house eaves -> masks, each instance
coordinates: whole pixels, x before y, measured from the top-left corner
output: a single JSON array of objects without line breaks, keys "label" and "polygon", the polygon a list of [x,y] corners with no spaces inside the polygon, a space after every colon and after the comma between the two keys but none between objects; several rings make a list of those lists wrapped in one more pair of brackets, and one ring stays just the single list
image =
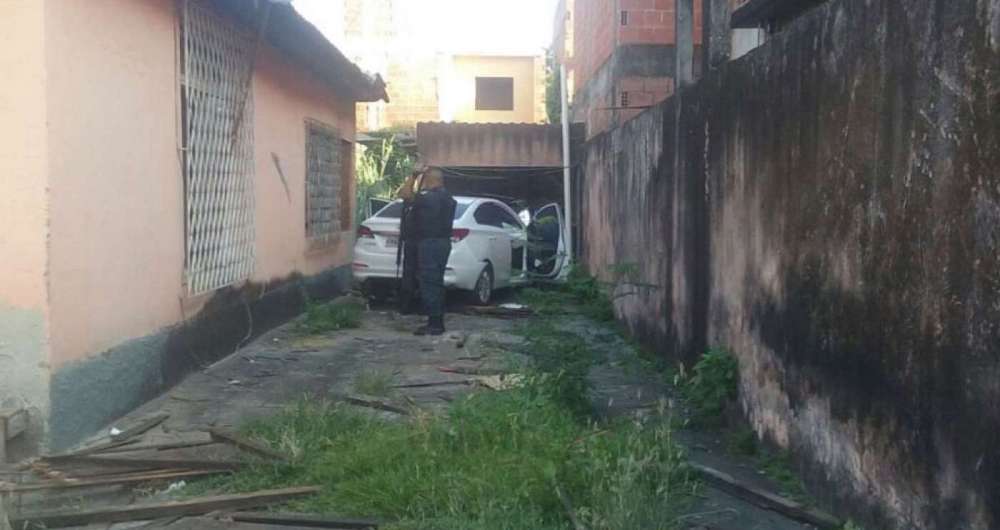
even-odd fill
[{"label": "house eaves", "polygon": [[307,69],[335,91],[357,102],[388,101],[385,84],[381,77],[368,75],[352,62],[314,26],[300,15],[287,1],[263,0],[212,0],[212,4],[231,16],[244,26],[257,31],[263,19],[267,21],[263,37],[269,44],[293,62]]}]

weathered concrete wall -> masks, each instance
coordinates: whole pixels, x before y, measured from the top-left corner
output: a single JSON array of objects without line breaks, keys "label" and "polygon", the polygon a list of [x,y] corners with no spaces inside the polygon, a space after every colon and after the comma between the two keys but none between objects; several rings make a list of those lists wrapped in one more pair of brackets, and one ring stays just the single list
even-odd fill
[{"label": "weathered concrete wall", "polygon": [[1000,528],[1000,264],[1000,0],[834,0],[803,17],[760,48],[710,74],[683,95],[681,172],[674,172],[674,101],[670,100],[587,146],[585,209],[586,262],[595,271],[620,263],[638,263],[639,278],[660,288],[618,301],[617,312],[641,339],[689,361],[706,345],[727,346],[740,359],[742,403],[757,432],[795,453],[828,500],[847,513],[900,529]]},{"label": "weathered concrete wall", "polygon": [[0,368],[0,407],[26,407],[30,412],[31,432],[11,444],[12,457],[17,458],[38,445],[43,436],[41,419],[48,407],[48,337],[46,296],[47,180],[46,112],[44,94],[46,75],[44,56],[44,10],[41,2],[23,2],[19,0],[0,0],[0,33],[6,42],[0,49],[0,72],[4,72],[4,81],[0,85],[0,225]]}]

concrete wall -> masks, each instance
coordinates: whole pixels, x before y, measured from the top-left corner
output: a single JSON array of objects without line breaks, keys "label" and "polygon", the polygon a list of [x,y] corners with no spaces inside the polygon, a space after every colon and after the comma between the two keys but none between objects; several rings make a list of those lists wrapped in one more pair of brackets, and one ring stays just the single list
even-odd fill
[{"label": "concrete wall", "polygon": [[[48,408],[48,321],[46,276],[47,202],[47,160],[46,113],[44,89],[46,81],[44,34],[45,30],[44,5],[40,2],[25,2],[18,0],[1,0],[0,35],[4,35],[4,46],[0,47],[0,71],[4,72],[4,82],[0,84],[0,221],[0,247],[2,254],[0,261],[0,407],[27,407],[33,420],[42,416]],[[13,457],[23,456],[25,450],[38,444],[43,435],[40,422],[32,421],[32,432],[10,446]]]},{"label": "concrete wall", "polygon": [[[254,80],[256,266],[248,284],[193,298],[188,296],[182,281],[185,249],[183,179],[178,148],[180,121],[177,69],[176,16],[174,3],[157,0],[89,0],[85,2],[33,2],[17,0],[13,4],[44,21],[44,40],[37,36],[34,48],[41,54],[30,66],[44,65],[45,79],[37,79],[30,68],[20,67],[13,71],[33,73],[23,91],[33,90],[39,100],[32,116],[48,126],[32,149],[42,149],[32,173],[38,184],[18,193],[29,200],[18,220],[44,246],[45,221],[32,221],[45,211],[44,189],[48,188],[48,273],[45,277],[44,251],[22,267],[48,280],[48,296],[26,298],[27,309],[50,315],[51,369],[49,445],[57,449],[71,444],[149,398],[192,369],[233,351],[243,338],[263,331],[296,312],[302,301],[302,277],[326,278],[316,289],[329,295],[349,278],[329,271],[348,265],[353,236],[349,228],[330,244],[313,246],[305,235],[305,120],[316,120],[336,128],[344,139],[354,139],[354,103],[341,100],[302,68],[293,66],[266,45],[260,50]],[[20,313],[18,326],[46,329]],[[272,157],[278,157],[281,176]]]},{"label": "concrete wall", "polygon": [[[544,63],[542,57],[522,56],[511,56],[456,55],[451,59],[441,77],[439,92],[441,120],[469,123],[539,123],[545,121],[544,98]],[[513,111],[488,111],[476,109],[476,77],[513,77]]]},{"label": "concrete wall", "polygon": [[822,501],[882,529],[993,529],[1000,523],[1000,303],[1000,69],[1000,0],[930,2],[883,0],[833,0],[798,21],[743,58],[718,68],[684,94],[681,171],[674,172],[673,99],[587,144],[584,209],[585,261],[595,272],[619,263],[637,263],[640,280],[659,286],[640,295],[619,299],[615,308],[631,331],[650,347],[689,363],[710,344],[729,348],[740,361],[742,405],[757,433],[793,451]]}]

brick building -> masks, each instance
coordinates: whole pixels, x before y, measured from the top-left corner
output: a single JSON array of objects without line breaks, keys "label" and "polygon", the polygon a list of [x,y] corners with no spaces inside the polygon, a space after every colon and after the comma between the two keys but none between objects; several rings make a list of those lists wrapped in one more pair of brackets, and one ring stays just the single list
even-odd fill
[{"label": "brick building", "polygon": [[[572,120],[586,124],[588,138],[624,122],[670,95],[673,91],[674,49],[675,39],[674,0],[562,0],[557,8],[555,42],[552,49],[560,61],[567,60],[567,74],[573,106]],[[697,74],[702,38],[701,2],[695,2],[694,18],[695,62]]]}]

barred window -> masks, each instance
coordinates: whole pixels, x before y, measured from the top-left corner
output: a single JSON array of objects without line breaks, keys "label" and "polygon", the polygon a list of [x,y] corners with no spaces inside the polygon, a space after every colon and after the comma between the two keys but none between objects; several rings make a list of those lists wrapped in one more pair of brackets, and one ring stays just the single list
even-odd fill
[{"label": "barred window", "polygon": [[342,231],[350,229],[350,186],[349,179],[352,148],[350,143],[341,139],[339,134],[334,128],[315,122],[309,121],[306,126],[307,137],[306,154],[306,234],[311,241],[329,241]]},{"label": "barred window", "polygon": [[192,295],[207,292],[250,278],[255,263],[253,117],[252,71],[254,49],[252,37],[201,0],[186,0],[183,4],[181,24],[181,85],[184,157],[184,182],[186,247],[185,270],[187,289]]}]

